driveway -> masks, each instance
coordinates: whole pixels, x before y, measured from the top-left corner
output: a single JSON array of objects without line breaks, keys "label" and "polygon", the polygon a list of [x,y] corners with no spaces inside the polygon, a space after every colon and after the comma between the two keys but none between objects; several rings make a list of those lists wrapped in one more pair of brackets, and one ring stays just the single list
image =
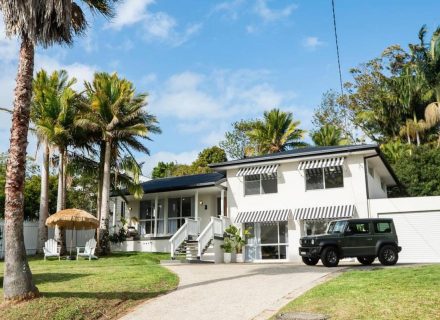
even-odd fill
[{"label": "driveway", "polygon": [[177,290],[170,293],[145,302],[121,319],[127,320],[144,319],[155,319],[166,320],[170,319],[189,320],[208,319],[212,320],[255,319],[266,319],[273,315],[278,309],[307,290],[330,277],[332,273],[339,271],[345,267],[327,268],[320,266],[312,267],[295,264],[184,264],[166,266],[180,277],[180,283]]}]

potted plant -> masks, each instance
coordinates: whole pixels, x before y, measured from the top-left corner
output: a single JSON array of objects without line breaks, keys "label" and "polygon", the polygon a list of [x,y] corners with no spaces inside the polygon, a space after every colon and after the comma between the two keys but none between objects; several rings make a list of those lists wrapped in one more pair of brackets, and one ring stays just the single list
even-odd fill
[{"label": "potted plant", "polygon": [[229,263],[233,262],[233,256],[235,245],[232,238],[226,237],[224,239],[224,244],[220,246],[224,251],[224,263]]},{"label": "potted plant", "polygon": [[250,230],[250,228],[246,229],[245,228],[241,234],[240,230],[238,228],[234,236],[235,237],[236,253],[236,262],[244,262],[243,249],[244,245],[245,247],[247,237],[251,235]]}]

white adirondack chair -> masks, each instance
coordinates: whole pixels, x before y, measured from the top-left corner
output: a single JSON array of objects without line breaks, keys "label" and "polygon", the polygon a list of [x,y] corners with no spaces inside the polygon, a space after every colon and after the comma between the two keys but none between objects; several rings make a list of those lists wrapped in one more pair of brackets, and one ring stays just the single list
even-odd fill
[{"label": "white adirondack chair", "polygon": [[60,252],[58,249],[58,244],[54,239],[50,239],[45,242],[45,246],[43,247],[44,255],[44,260],[46,260],[46,257],[58,257],[60,261]]},{"label": "white adirondack chair", "polygon": [[98,259],[94,254],[96,248],[96,244],[97,244],[96,240],[92,238],[86,242],[85,247],[77,247],[77,259],[78,261],[79,257],[84,257],[89,259],[90,261],[93,257],[93,259]]}]

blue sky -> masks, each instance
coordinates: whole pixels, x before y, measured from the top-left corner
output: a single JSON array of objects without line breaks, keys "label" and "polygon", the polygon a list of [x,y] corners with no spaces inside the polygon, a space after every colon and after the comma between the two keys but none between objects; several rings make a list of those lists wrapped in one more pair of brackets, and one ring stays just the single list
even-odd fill
[{"label": "blue sky", "polygon": [[[260,117],[264,110],[276,107],[293,112],[295,118],[301,120],[303,129],[311,129],[310,121],[315,107],[319,104],[323,91],[339,87],[331,8],[331,0],[299,1],[277,0],[235,0],[225,1],[191,0],[127,0],[119,6],[116,18],[111,22],[94,17],[86,37],[78,39],[73,47],[56,47],[46,50],[38,49],[36,59],[36,71],[43,67],[52,70],[63,68],[79,79],[78,89],[83,80],[91,80],[95,71],[116,72],[134,82],[138,92],[149,92],[149,110],[158,117],[163,133],[153,137],[154,141],[148,144],[152,157],[139,154],[137,160],[145,162],[143,174],[148,174],[157,161],[191,162],[203,148],[217,144],[234,120]],[[416,41],[419,28],[425,23],[431,31],[439,24],[440,2],[424,0],[412,1],[407,0],[369,1],[335,0],[343,77],[344,81],[350,80],[348,69],[380,54],[383,49],[392,44],[406,45]],[[11,105],[17,61],[18,44],[15,40],[4,38],[4,26],[0,22],[0,106]],[[4,115],[0,118],[0,152],[7,152],[10,119]],[[29,153],[34,154],[35,142],[31,139]]]}]

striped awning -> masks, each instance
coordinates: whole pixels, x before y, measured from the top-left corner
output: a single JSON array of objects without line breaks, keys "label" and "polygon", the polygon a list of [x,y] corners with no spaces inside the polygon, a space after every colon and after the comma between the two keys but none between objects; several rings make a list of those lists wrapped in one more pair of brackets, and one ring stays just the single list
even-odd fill
[{"label": "striped awning", "polygon": [[356,210],[355,205],[339,205],[337,206],[314,207],[306,208],[299,208],[295,209],[294,214],[294,220],[311,220],[330,219],[347,218],[351,217],[355,214]]},{"label": "striped awning", "polygon": [[292,211],[289,209],[275,209],[271,210],[252,211],[246,212],[239,212],[235,220],[236,223],[259,222],[270,222],[287,221],[292,214]]},{"label": "striped awning", "polygon": [[307,169],[322,168],[331,167],[342,166],[344,162],[345,157],[336,157],[334,158],[330,158],[313,160],[300,162],[298,170],[302,170]]},{"label": "striped awning", "polygon": [[239,169],[236,175],[238,177],[242,176],[246,176],[260,174],[271,174],[276,173],[279,165],[277,164],[272,164],[274,165],[256,166],[243,168]]}]

